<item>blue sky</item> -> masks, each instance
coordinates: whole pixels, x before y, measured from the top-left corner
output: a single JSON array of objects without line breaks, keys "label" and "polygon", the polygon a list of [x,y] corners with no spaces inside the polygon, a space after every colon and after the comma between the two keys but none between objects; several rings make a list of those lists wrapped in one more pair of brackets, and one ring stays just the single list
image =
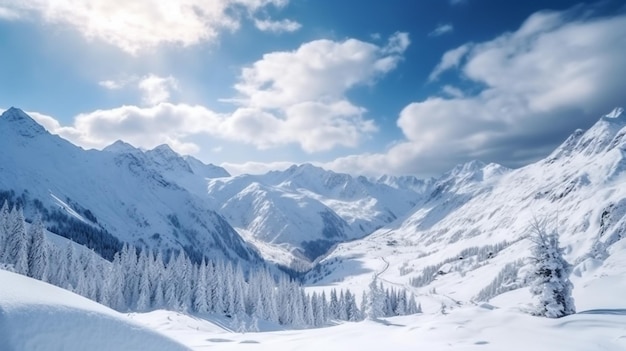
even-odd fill
[{"label": "blue sky", "polygon": [[166,143],[179,152],[225,167],[234,173],[267,171],[293,163],[312,162],[337,171],[371,175],[383,173],[433,176],[472,159],[518,167],[543,157],[577,128],[587,128],[615,106],[626,104],[626,2],[613,0],[594,2],[564,1],[438,0],[342,1],[320,0],[188,0],[184,1],[58,0],[0,0],[0,107],[17,106],[29,112],[49,130],[85,148],[102,148],[120,138],[144,149]]}]

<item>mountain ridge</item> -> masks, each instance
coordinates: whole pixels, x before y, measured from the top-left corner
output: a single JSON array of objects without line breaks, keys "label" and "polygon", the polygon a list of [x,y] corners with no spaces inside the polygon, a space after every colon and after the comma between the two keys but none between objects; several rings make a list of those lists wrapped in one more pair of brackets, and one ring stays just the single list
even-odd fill
[{"label": "mountain ridge", "polygon": [[[528,209],[537,207],[539,213],[556,213],[553,203],[558,203],[562,212],[574,211],[576,206],[564,201],[574,196],[579,202],[581,193],[610,193],[626,169],[624,158],[626,147],[626,122],[622,109],[616,108],[586,131],[577,130],[547,157],[523,168],[509,169],[497,164],[471,161],[458,165],[437,178],[419,179],[413,176],[383,176],[374,178],[338,173],[309,164],[294,165],[283,171],[271,171],[265,174],[231,176],[223,168],[205,164],[190,156],[180,156],[165,144],[145,151],[119,140],[102,150],[83,150],[56,136],[52,136],[21,110],[13,108],[2,114],[9,116],[3,123],[18,121],[14,129],[18,132],[3,138],[11,151],[30,147],[31,154],[36,154],[33,140],[49,135],[45,152],[50,158],[61,149],[66,152],[67,160],[29,165],[41,179],[28,178],[34,184],[50,182],[42,196],[41,185],[36,186],[39,196],[61,199],[71,186],[54,184],[66,172],[85,172],[85,168],[103,164],[126,175],[118,179],[106,172],[90,173],[87,181],[76,181],[81,185],[110,192],[107,207],[123,206],[126,214],[116,216],[129,219],[135,233],[121,239],[153,247],[173,247],[198,246],[200,251],[217,247],[231,257],[237,257],[229,250],[232,244],[245,259],[259,259],[259,255],[272,262],[306,271],[321,260],[322,265],[336,257],[336,252],[345,252],[347,247],[381,239],[381,243],[418,242],[425,247],[446,241],[456,247],[459,241],[473,242],[489,231],[502,242],[519,239],[523,231],[522,220],[501,214],[506,211],[527,215]],[[601,202],[605,211],[613,213],[610,227],[623,222],[617,218],[624,202],[608,194]],[[117,233],[124,226],[121,221],[111,222],[111,209],[103,212],[91,211],[110,230]],[[30,187],[28,183],[15,187],[18,175],[13,174],[13,183],[0,179],[0,187],[22,191]],[[603,246],[585,239],[577,259]],[[112,200],[123,198],[140,188],[143,195],[130,205]],[[167,230],[146,234],[145,227],[152,227],[152,220]],[[175,205],[165,204],[161,196],[179,198]],[[510,225],[513,236],[501,235],[501,227]],[[114,183],[134,185],[126,190],[114,189]],[[150,207],[153,214],[147,217],[142,215],[143,207]],[[84,207],[91,210],[99,205],[87,200]],[[54,169],[59,163],[66,167],[63,172]],[[192,224],[195,229],[180,228],[181,224]],[[210,231],[212,240],[198,233]],[[484,212],[488,212],[492,223],[486,222]],[[56,199],[47,205],[62,206]],[[84,202],[71,195],[72,200],[79,204]],[[576,228],[587,227],[591,224],[579,223]],[[173,208],[185,208],[181,215]],[[586,212],[586,219],[597,214]],[[613,240],[621,235],[612,231]],[[38,132],[21,133],[22,129]],[[210,225],[202,218],[211,218]]]}]

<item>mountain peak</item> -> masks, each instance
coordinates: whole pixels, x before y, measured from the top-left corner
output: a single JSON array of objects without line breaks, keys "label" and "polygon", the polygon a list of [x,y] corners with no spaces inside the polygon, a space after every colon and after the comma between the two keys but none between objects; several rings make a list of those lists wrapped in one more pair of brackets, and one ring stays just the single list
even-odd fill
[{"label": "mountain peak", "polygon": [[7,122],[11,124],[16,132],[23,136],[30,137],[47,133],[45,129],[21,109],[12,107],[3,112],[0,117],[0,121]]},{"label": "mountain peak", "polygon": [[616,119],[622,117],[623,119],[622,115],[624,110],[624,108],[620,107],[616,107],[608,114],[603,117],[608,118]]},{"label": "mountain peak", "polygon": [[166,154],[180,156],[167,144],[161,144],[152,149],[152,151],[153,151]]},{"label": "mountain peak", "polygon": [[117,140],[112,144],[104,148],[103,151],[118,153],[131,152],[139,151],[139,150],[132,146],[132,145],[121,140]]},{"label": "mountain peak", "polygon": [[591,155],[606,151],[613,140],[624,127],[626,127],[626,117],[623,113],[623,108],[618,107],[615,108],[609,113],[603,116],[588,130],[580,137],[574,149],[587,155]]},{"label": "mountain peak", "polygon": [[452,169],[451,175],[456,176],[463,175],[472,174],[484,168],[487,165],[483,162],[478,160],[472,160],[465,163],[459,164]]}]

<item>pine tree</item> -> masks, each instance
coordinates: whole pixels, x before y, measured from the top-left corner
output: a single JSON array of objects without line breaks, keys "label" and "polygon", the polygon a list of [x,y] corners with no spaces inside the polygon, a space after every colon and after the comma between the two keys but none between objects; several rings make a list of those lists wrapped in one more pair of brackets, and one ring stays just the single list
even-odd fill
[{"label": "pine tree", "polygon": [[0,209],[0,263],[6,262],[6,253],[7,241],[9,226],[9,219],[10,213],[8,203],[6,199]]},{"label": "pine tree", "polygon": [[28,246],[28,271],[30,276],[36,279],[43,280],[47,274],[49,257],[48,256],[48,250],[44,235],[44,227],[40,217],[38,217],[31,225],[29,233],[30,242]]},{"label": "pine tree", "polygon": [[151,298],[151,284],[147,270],[144,270],[141,274],[139,281],[139,287],[138,296],[136,304],[136,309],[139,311],[148,311],[152,307]]},{"label": "pine tree", "polygon": [[368,319],[375,320],[379,318],[384,316],[385,300],[385,293],[382,288],[378,284],[377,277],[374,277],[369,285],[369,289],[367,297],[367,302],[366,309],[365,313]]},{"label": "pine tree", "polygon": [[411,314],[422,313],[421,306],[421,304],[418,305],[416,302],[415,295],[412,293],[409,299],[407,307],[407,314]]},{"label": "pine tree", "polygon": [[331,320],[335,320],[339,318],[339,303],[336,289],[332,289],[330,293],[329,312],[329,319]]},{"label": "pine tree", "polygon": [[198,269],[197,276],[196,284],[194,288],[193,297],[193,310],[200,313],[205,313],[209,311],[208,301],[207,286],[207,269],[205,261],[203,259]]},{"label": "pine tree", "polygon": [[535,220],[530,224],[531,238],[533,244],[531,261],[533,266],[530,276],[532,283],[530,291],[534,296],[536,300],[536,305],[533,314],[552,318],[558,318],[575,313],[574,301],[572,297],[572,292],[573,286],[569,278],[571,271],[571,266],[564,258],[564,251],[559,245],[559,237],[556,231],[548,232],[546,220]]},{"label": "pine tree", "polygon": [[25,222],[22,210],[21,208],[15,208],[10,212],[7,236],[7,252],[6,263],[13,264],[15,273],[28,274],[28,245],[27,234],[25,228]]}]

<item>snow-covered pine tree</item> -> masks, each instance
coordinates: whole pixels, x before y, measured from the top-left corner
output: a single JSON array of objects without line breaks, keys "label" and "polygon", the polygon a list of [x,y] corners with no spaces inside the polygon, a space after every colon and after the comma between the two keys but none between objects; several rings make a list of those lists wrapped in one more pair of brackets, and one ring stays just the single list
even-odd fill
[{"label": "snow-covered pine tree", "polygon": [[44,236],[44,227],[40,217],[37,217],[30,227],[29,236],[30,242],[28,246],[28,271],[30,276],[36,279],[43,280],[47,277],[48,263],[49,260],[47,243]]},{"label": "snow-covered pine tree", "polygon": [[329,319],[331,320],[335,320],[339,318],[339,303],[336,289],[332,289],[330,293],[329,312]]},{"label": "snow-covered pine tree", "polygon": [[557,231],[548,232],[547,221],[535,219],[530,225],[531,239],[533,243],[531,261],[533,266],[529,277],[532,282],[530,290],[536,300],[534,315],[557,318],[576,313],[572,293],[573,286],[569,278],[571,271],[571,266],[564,258],[564,251],[559,244],[559,239]]},{"label": "snow-covered pine tree", "polygon": [[6,262],[14,265],[14,271],[21,274],[28,274],[28,256],[27,247],[28,245],[23,212],[21,208],[14,207],[9,216],[7,236],[7,253]]},{"label": "snow-covered pine tree", "polygon": [[208,301],[207,286],[208,286],[207,279],[207,270],[206,263],[203,258],[197,272],[197,278],[193,293],[193,310],[200,313],[205,313],[209,311]]},{"label": "snow-covered pine tree", "polygon": [[8,224],[10,212],[7,200],[5,200],[0,210],[0,263],[6,262],[5,259],[6,244],[8,233]]},{"label": "snow-covered pine tree", "polygon": [[412,292],[411,295],[408,301],[407,310],[407,314],[411,314],[422,313],[421,306],[421,304],[418,305],[416,301],[415,296]]},{"label": "snow-covered pine tree", "polygon": [[384,316],[385,302],[385,293],[379,284],[376,275],[373,279],[369,285],[369,289],[367,297],[367,302],[365,314],[368,319],[375,320],[379,318]]},{"label": "snow-covered pine tree", "polygon": [[338,310],[339,314],[338,315],[338,319],[343,320],[348,320],[346,298],[343,290],[341,290],[339,296],[339,301],[338,299],[339,305]]},{"label": "snow-covered pine tree", "polygon": [[346,316],[348,321],[356,321],[361,320],[361,314],[357,307],[355,295],[350,292],[350,290],[346,290],[345,297],[345,302]]}]

